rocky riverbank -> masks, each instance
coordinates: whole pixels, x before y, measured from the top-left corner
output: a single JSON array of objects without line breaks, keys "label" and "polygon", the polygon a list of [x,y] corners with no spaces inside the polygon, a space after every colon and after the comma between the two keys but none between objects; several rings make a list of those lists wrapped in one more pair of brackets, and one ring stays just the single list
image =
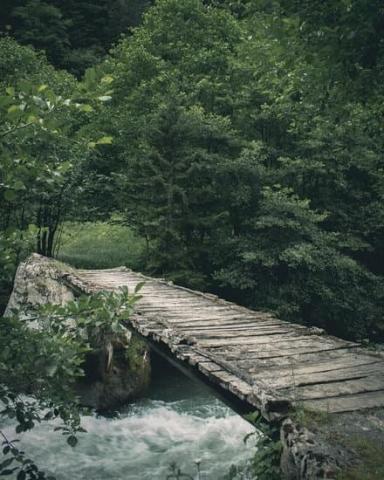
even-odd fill
[{"label": "rocky riverbank", "polygon": [[[123,328],[122,332],[98,338],[96,344],[93,339],[93,350],[87,355],[83,368],[86,376],[74,386],[81,399],[82,404],[101,410],[106,410],[121,405],[138,396],[143,392],[148,384],[150,375],[150,365],[149,352],[146,344],[133,335],[129,330]],[[63,305],[70,301],[76,300],[79,295],[89,293],[86,286],[82,284],[74,269],[55,260],[34,254],[19,266],[16,275],[13,290],[5,314],[9,315],[12,309],[20,309],[26,312],[32,312],[38,307],[48,303]]]}]

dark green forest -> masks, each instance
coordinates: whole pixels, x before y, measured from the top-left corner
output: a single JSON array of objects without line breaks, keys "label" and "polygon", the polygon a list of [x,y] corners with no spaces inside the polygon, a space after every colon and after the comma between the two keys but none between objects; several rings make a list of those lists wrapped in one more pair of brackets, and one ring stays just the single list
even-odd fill
[{"label": "dark green forest", "polygon": [[196,289],[213,292],[250,308],[275,312],[281,319],[322,328],[339,337],[376,342],[384,341],[384,207],[383,117],[384,83],[383,57],[384,5],[378,0],[262,0],[238,1],[160,0],[153,2],[142,0],[65,0],[1,1],[0,14],[0,156],[0,285],[4,300],[11,286],[17,263],[33,250],[53,257],[59,230],[66,221],[110,221],[128,226],[145,244],[138,268]]}]

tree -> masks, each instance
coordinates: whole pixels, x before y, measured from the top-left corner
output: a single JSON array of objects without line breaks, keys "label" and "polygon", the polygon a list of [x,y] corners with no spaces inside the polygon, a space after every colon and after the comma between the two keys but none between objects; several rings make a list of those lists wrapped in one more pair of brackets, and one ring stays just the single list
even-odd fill
[{"label": "tree", "polygon": [[[75,191],[79,182],[81,159],[89,153],[89,148],[101,144],[111,143],[111,138],[106,137],[93,142],[82,133],[81,126],[87,122],[94,111],[91,102],[96,106],[111,98],[105,94],[109,89],[110,77],[97,86],[91,71],[80,86],[69,74],[57,72],[33,52],[9,39],[4,39],[0,44],[0,50],[6,54],[12,52],[8,59],[13,59],[20,75],[16,85],[10,86],[8,82],[14,80],[14,72],[3,78],[3,93],[0,97],[0,149],[2,160],[0,171],[0,242],[2,249],[0,256],[4,268],[1,281],[7,283],[11,278],[19,259],[34,248],[35,243],[37,251],[49,256],[53,255],[54,237],[60,223],[76,202]],[[55,81],[56,92],[48,86]],[[23,59],[27,60],[24,66]]]},{"label": "tree", "polygon": [[63,61],[69,49],[69,37],[68,28],[71,23],[63,19],[63,15],[59,8],[39,0],[29,0],[26,5],[15,8],[12,13],[16,23],[14,30],[14,35],[17,40],[26,45],[31,44],[37,48],[45,52],[49,61],[59,66],[63,64]]},{"label": "tree", "polygon": [[175,97],[169,99],[167,103],[160,105],[149,124],[140,133],[141,149],[129,160],[127,173],[121,174],[120,179],[122,185],[121,206],[125,213],[127,223],[136,229],[139,234],[147,239],[149,246],[148,268],[157,273],[166,273],[184,284],[189,278],[189,283],[198,286],[204,286],[203,280],[211,272],[207,260],[210,250],[215,248],[215,239],[226,226],[226,215],[220,208],[219,195],[218,170],[222,161],[229,156],[234,148],[233,135],[227,122],[222,118],[204,113],[203,109],[197,107],[189,109],[180,105]]},{"label": "tree", "polygon": [[71,1],[53,0],[45,2],[41,0],[19,0],[15,2],[2,2],[0,9],[0,29],[12,34],[19,42],[25,45],[33,45],[36,49],[44,50],[50,62],[57,68],[64,68],[79,78],[83,75],[86,69],[99,63],[106,55],[109,49],[119,38],[120,34],[129,34],[129,29],[139,25],[143,14],[152,2],[148,0],[115,0],[111,2],[104,0],[93,0]]}]

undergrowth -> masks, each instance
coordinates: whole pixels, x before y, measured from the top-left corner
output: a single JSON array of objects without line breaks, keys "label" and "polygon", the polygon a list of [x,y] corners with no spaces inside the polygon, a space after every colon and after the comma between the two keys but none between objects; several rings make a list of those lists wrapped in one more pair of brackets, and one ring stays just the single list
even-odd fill
[{"label": "undergrowth", "polygon": [[354,449],[361,461],[356,467],[349,469],[341,474],[340,480],[382,480],[384,477],[384,448],[381,446],[377,446],[365,439],[359,438],[354,438],[349,441],[350,446]]}]

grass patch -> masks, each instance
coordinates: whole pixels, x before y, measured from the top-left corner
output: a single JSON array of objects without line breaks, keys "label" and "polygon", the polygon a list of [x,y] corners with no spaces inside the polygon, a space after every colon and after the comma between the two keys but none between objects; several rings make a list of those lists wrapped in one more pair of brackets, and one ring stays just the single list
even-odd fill
[{"label": "grass patch", "polygon": [[384,449],[376,446],[371,442],[365,439],[357,438],[350,439],[349,444],[356,452],[358,456],[361,460],[361,464],[342,473],[341,480],[380,480],[384,479]]},{"label": "grass patch", "polygon": [[135,270],[140,270],[141,266],[141,258],[144,246],[144,241],[133,234],[133,233],[128,227],[104,222],[89,222],[85,223],[67,222],[64,226],[61,236],[57,258],[62,261],[75,267],[87,269],[110,268],[121,266],[126,266]]},{"label": "grass patch", "polygon": [[294,421],[307,428],[310,430],[316,427],[322,426],[330,423],[333,417],[332,414],[326,411],[317,411],[309,409],[303,406],[299,406],[294,412],[291,417]]}]

